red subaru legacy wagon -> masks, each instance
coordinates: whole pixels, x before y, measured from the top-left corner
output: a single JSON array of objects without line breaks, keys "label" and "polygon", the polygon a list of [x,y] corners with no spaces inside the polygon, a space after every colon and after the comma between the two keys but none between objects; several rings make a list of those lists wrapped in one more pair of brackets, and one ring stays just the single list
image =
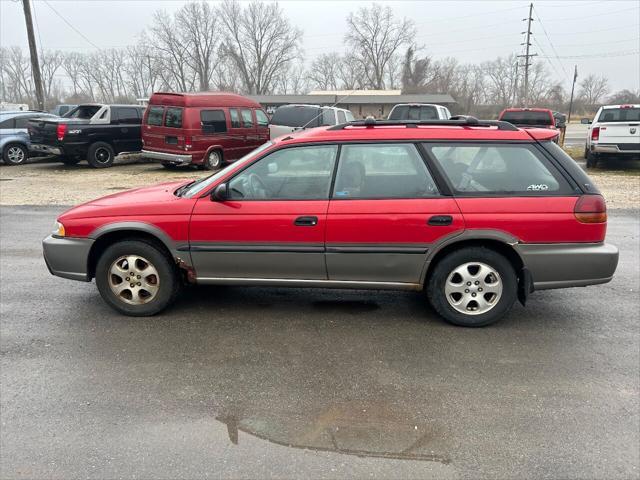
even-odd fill
[{"label": "red subaru legacy wagon", "polygon": [[605,200],[587,176],[552,140],[555,132],[542,129],[523,130],[505,122],[478,121],[471,116],[442,121],[393,122],[368,120],[300,132],[268,142],[228,167],[208,177],[192,182],[167,183],[107,196],[73,208],[59,217],[54,233],[44,240],[44,256],[51,274],[86,282],[94,278],[102,298],[119,312],[139,317],[158,313],[173,302],[185,284],[241,285],[420,290],[445,320],[463,326],[483,326],[498,320],[519,300],[523,303],[534,290],[594,285],[610,281],[617,266],[618,250],[604,242],[607,224]]}]

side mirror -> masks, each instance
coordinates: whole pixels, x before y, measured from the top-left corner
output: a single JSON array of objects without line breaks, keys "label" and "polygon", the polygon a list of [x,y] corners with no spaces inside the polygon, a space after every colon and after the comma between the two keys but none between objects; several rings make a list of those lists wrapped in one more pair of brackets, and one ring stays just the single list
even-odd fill
[{"label": "side mirror", "polygon": [[212,191],[211,196],[211,200],[214,201],[225,202],[229,197],[228,183],[221,183]]}]

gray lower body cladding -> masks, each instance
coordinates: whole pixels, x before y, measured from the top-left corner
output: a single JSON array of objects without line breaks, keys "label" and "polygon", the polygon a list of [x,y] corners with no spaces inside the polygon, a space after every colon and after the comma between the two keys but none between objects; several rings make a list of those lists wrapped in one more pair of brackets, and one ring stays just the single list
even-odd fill
[{"label": "gray lower body cladding", "polygon": [[88,261],[89,253],[93,244],[94,240],[87,238],[58,238],[51,235],[43,240],[43,253],[46,264],[50,272],[54,275],[69,279],[84,281],[90,281],[88,273]]},{"label": "gray lower body cladding", "polygon": [[612,279],[618,263],[618,250],[615,246],[604,243],[565,243],[561,244],[518,244],[514,247],[521,257],[525,266],[531,274],[535,290],[584,286],[605,283]]}]

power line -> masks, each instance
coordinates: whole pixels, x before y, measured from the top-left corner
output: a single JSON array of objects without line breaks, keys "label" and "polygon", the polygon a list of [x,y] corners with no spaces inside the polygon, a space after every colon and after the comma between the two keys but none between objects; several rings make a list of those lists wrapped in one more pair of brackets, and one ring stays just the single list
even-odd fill
[{"label": "power line", "polygon": [[101,50],[101,48],[99,47],[88,38],[81,32],[72,24],[68,21],[50,4],[48,0],[41,0],[61,19],[72,29],[86,41],[96,49]]},{"label": "power line", "polygon": [[619,10],[600,13],[586,16],[576,17],[572,17],[554,18],[548,21],[550,22],[567,21],[584,19],[598,17],[620,13],[629,11],[634,10],[639,10],[635,7],[628,8]]},{"label": "power line", "polygon": [[593,58],[614,57],[625,56],[636,55],[640,54],[640,50],[622,50],[624,51],[605,52],[601,53],[580,55],[566,56],[558,57],[565,59],[578,59]]},{"label": "power line", "polygon": [[555,54],[556,60],[560,65],[568,82],[569,80],[569,76],[564,66],[560,60],[556,49],[548,34],[548,33],[541,20],[537,9],[533,9],[535,10],[536,17],[550,45],[552,50]]}]

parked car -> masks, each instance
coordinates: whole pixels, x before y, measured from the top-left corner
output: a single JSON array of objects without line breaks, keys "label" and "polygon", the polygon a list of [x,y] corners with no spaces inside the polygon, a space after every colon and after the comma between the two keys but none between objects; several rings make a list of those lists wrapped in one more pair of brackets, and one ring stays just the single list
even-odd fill
[{"label": "parked car", "polygon": [[72,165],[86,158],[90,166],[97,168],[112,167],[116,154],[132,152],[139,152],[142,146],[140,129],[143,107],[132,105],[83,104],[70,111],[63,117],[40,118],[29,122],[29,132],[33,150],[45,154],[59,156],[61,162]]},{"label": "parked car", "polygon": [[54,107],[50,112],[51,113],[58,116],[62,117],[72,110],[77,107],[77,105],[67,104],[59,104]]},{"label": "parked car", "polygon": [[590,125],[585,147],[585,156],[587,160],[587,168],[595,167],[600,159],[610,157],[640,160],[640,104],[628,104],[626,105],[609,105],[600,107],[595,116],[594,122]]},{"label": "parked car", "polygon": [[353,121],[355,116],[348,110],[334,107],[303,104],[291,104],[278,107],[272,116],[269,127],[271,139],[300,130],[322,126],[331,126]]},{"label": "parked car", "polygon": [[143,138],[144,147],[143,154],[146,158],[162,162],[163,166],[170,168],[190,164],[213,170],[219,169],[225,162],[232,162],[269,140],[268,118],[259,103],[240,95],[221,92],[208,92],[206,93],[156,93],[152,95],[144,115]]},{"label": "parked car", "polygon": [[552,110],[540,108],[509,108],[502,111],[499,115],[498,120],[508,122],[520,128],[544,128],[552,130],[555,132],[554,142],[558,142],[560,133],[556,126],[556,116]]},{"label": "parked car", "polygon": [[505,315],[518,297],[523,304],[532,291],[591,285],[610,281],[618,264],[618,249],[604,242],[607,224],[605,199],[580,167],[552,141],[553,132],[542,129],[519,129],[506,122],[485,122],[470,118],[421,122],[430,128],[398,122],[366,121],[298,132],[267,143],[216,174],[192,182],[178,181],[115,194],[73,208],[59,217],[54,231],[43,243],[45,261],[52,274],[71,279],[95,282],[105,302],[126,315],[143,316],[159,313],[177,298],[182,283],[380,289],[424,290],[436,311],[450,323],[468,326],[488,325]]},{"label": "parked car", "polygon": [[55,116],[37,111],[2,111],[0,114],[0,150],[4,163],[8,165],[16,165],[23,164],[29,158],[30,142],[27,126],[28,120],[36,118],[51,118]]},{"label": "parked car", "polygon": [[451,116],[451,114],[447,107],[435,104],[413,103],[409,103],[407,104],[398,104],[393,107],[388,116],[388,120],[448,120]]}]

